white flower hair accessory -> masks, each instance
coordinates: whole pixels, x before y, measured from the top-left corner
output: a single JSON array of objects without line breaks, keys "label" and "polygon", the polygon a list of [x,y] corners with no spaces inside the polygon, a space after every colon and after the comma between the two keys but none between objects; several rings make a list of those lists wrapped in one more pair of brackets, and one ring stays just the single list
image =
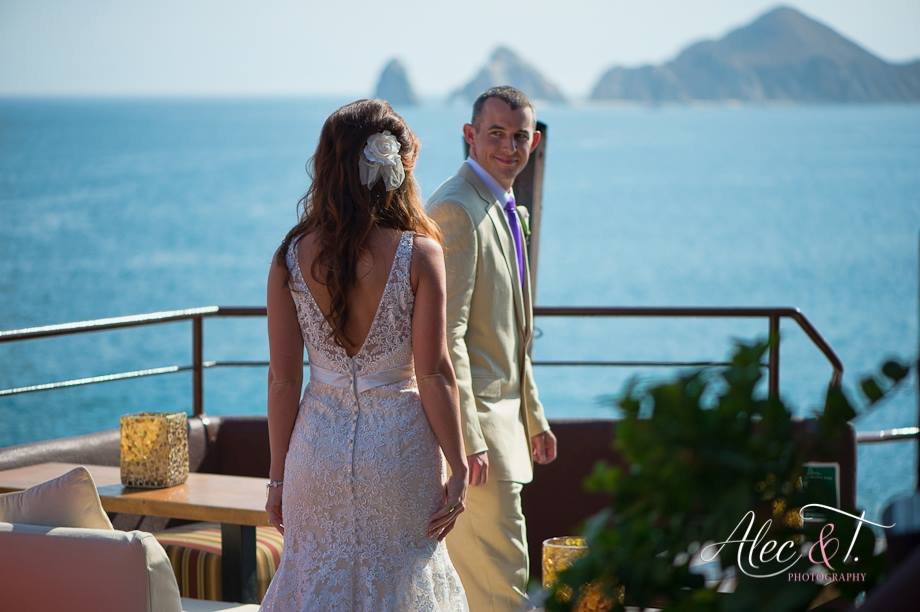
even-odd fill
[{"label": "white flower hair accessory", "polygon": [[359,159],[359,169],[361,183],[370,189],[379,180],[383,180],[386,191],[396,190],[404,181],[405,173],[399,153],[401,146],[396,137],[387,131],[370,135]]}]

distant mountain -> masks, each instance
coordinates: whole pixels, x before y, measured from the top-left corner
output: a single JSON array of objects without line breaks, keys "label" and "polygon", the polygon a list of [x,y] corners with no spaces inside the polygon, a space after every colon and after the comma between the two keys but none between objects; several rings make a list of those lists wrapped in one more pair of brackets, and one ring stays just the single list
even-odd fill
[{"label": "distant mountain", "polygon": [[635,68],[612,67],[603,74],[592,91],[590,99],[652,102],[736,100],[753,102],[774,101],[808,102],[920,102],[920,61],[903,64],[888,63],[821,23],[792,8],[778,6],[746,26],[733,30],[719,40],[699,42],[688,47],[672,60],[657,66],[647,65]]},{"label": "distant mountain", "polygon": [[374,96],[386,100],[395,106],[410,106],[418,104],[418,98],[413,89],[409,80],[407,72],[404,66],[399,60],[394,58],[389,61],[383,69],[378,80]]},{"label": "distant mountain", "polygon": [[449,100],[461,99],[465,101],[473,101],[484,91],[491,87],[501,85],[510,85],[522,90],[532,99],[561,103],[565,103],[565,98],[560,89],[548,80],[534,67],[522,59],[509,48],[500,46],[494,50],[487,62],[471,80],[449,94]]}]

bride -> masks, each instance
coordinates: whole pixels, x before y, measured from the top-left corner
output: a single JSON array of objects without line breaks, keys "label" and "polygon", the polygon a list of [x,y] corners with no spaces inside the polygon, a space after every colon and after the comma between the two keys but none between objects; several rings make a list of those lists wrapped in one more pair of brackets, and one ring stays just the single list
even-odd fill
[{"label": "bride", "polygon": [[[270,522],[285,535],[281,564],[262,602],[262,610],[465,610],[468,604],[443,540],[464,508],[468,470],[460,431],[458,391],[446,343],[445,266],[438,228],[424,213],[412,170],[418,154],[418,141],[403,119],[383,100],[360,100],[338,109],[325,121],[313,160],[312,184],[304,198],[302,219],[287,234],[272,261],[267,288],[269,346],[268,413],[271,459],[267,507]],[[304,345],[311,365],[309,381],[301,396]]]}]

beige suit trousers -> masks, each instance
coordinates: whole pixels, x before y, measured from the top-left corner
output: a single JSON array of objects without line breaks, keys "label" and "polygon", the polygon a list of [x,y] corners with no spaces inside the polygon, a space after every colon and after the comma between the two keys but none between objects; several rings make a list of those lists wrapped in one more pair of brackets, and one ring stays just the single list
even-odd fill
[{"label": "beige suit trousers", "polygon": [[528,554],[525,525],[521,502],[522,483],[489,478],[485,485],[468,487],[466,509],[459,517],[454,528],[447,536],[448,551],[466,592],[471,612],[519,612],[525,608],[528,577]]}]

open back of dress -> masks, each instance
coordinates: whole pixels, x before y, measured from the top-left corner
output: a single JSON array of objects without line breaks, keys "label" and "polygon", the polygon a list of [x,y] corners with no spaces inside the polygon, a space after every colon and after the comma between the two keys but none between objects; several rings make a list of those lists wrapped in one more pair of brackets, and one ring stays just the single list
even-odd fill
[{"label": "open back of dress", "polygon": [[282,508],[285,531],[282,562],[263,601],[263,610],[466,610],[466,601],[460,580],[451,564],[444,544],[425,535],[429,517],[442,502],[445,462],[421,405],[412,363],[412,316],[414,301],[409,274],[413,240],[412,232],[402,233],[383,294],[363,345],[352,358],[331,338],[331,328],[306,285],[297,258],[297,240],[293,240],[286,255],[291,290],[310,364],[310,380],[304,391],[286,457]]}]

